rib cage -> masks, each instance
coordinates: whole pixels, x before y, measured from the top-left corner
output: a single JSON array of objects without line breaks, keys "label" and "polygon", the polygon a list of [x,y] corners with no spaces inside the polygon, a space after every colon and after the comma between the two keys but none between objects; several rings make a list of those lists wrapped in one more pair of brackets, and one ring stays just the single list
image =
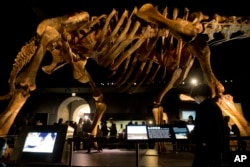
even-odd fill
[{"label": "rib cage", "polygon": [[[101,66],[108,68],[112,71],[112,78],[117,78],[112,81],[119,87],[123,87],[122,91],[127,91],[131,93],[143,83],[149,84],[153,82],[157,75],[162,75],[163,80],[168,72],[169,76],[173,70],[180,67],[184,69],[190,62],[191,54],[186,50],[182,54],[184,45],[182,40],[177,39],[170,31],[161,25],[151,24],[137,17],[138,10],[136,6],[130,14],[126,9],[120,17],[115,9],[107,16],[100,19],[90,19],[99,24],[89,23],[88,31],[86,34],[86,26],[84,30],[86,35],[82,34],[76,34],[82,37],[75,43],[71,41],[70,46],[75,49],[77,53],[93,59]],[[174,9],[172,15],[173,19],[183,18],[193,22],[194,25],[201,23],[204,29],[201,33],[208,35],[208,41],[211,41],[210,45],[217,45],[229,40],[249,37],[249,32],[250,28],[248,19],[242,20],[243,18],[238,19],[235,17],[223,17],[216,14],[211,19],[199,12],[189,14],[189,9],[184,9],[184,15],[180,16],[178,14],[178,9]],[[221,40],[213,41],[215,33],[221,33],[225,37]],[[231,38],[232,34],[236,33],[240,31],[243,35]],[[162,13],[166,18],[169,14],[166,7]],[[83,32],[79,28],[77,32]],[[128,89],[133,86],[133,90]]]},{"label": "rib cage", "polygon": [[[68,41],[70,46],[75,53],[88,58],[94,59],[99,66],[105,67],[112,71],[112,75],[110,76],[118,87],[123,87],[122,91],[127,91],[131,93],[142,84],[149,84],[153,82],[156,77],[164,79],[167,73],[169,74],[177,68],[185,69],[190,62],[192,56],[186,49],[183,53],[183,48],[185,44],[182,40],[178,39],[170,30],[160,24],[152,24],[142,19],[137,16],[138,10],[136,6],[130,14],[126,9],[121,15],[114,8],[108,16],[103,15],[99,17],[94,16],[88,24],[81,27],[74,32],[69,32],[71,36],[71,41]],[[217,45],[229,40],[238,39],[249,37],[249,22],[248,18],[236,17],[232,16],[228,17],[220,16],[216,14],[211,18],[199,12],[191,13],[189,16],[189,10],[184,8],[183,15],[179,15],[178,9],[174,9],[172,14],[169,15],[166,7],[161,14],[166,17],[168,15],[173,17],[171,19],[176,20],[180,18],[189,20],[196,26],[200,23],[203,27],[203,31],[199,33],[208,35],[208,41],[211,41],[210,45]],[[221,40],[214,40],[214,34],[221,33],[224,38]],[[232,38],[232,34],[238,33],[240,31],[242,35]],[[130,86],[134,88],[133,90],[129,90]]]},{"label": "rib cage", "polygon": [[[176,40],[171,34],[168,29],[148,23],[137,17],[136,14],[138,9],[135,7],[128,17],[128,10],[125,10],[119,18],[118,13],[115,9],[106,17],[100,20],[100,22],[92,27],[88,28],[88,31],[79,29],[76,31],[81,33],[75,35],[69,43],[75,53],[80,53],[83,55],[96,61],[98,65],[108,68],[112,71],[112,75],[110,76],[118,87],[123,87],[123,91],[125,91],[135,84],[134,88],[138,88],[141,84],[145,83],[150,84],[161,71],[163,76],[159,77],[164,79],[164,75],[167,73],[166,69],[170,72],[177,67],[182,66],[180,67],[186,66],[187,62],[181,61],[181,65],[177,57],[178,53],[175,46],[181,41]],[[155,71],[151,71],[152,66],[155,66]],[[177,13],[175,9],[175,14],[177,18]],[[156,45],[161,45],[160,47],[156,47]],[[172,44],[168,44],[170,40]],[[182,49],[182,45],[181,43],[180,49]],[[130,94],[135,90],[131,90]],[[70,33],[72,36],[73,32]],[[181,54],[180,50],[179,54]]]}]

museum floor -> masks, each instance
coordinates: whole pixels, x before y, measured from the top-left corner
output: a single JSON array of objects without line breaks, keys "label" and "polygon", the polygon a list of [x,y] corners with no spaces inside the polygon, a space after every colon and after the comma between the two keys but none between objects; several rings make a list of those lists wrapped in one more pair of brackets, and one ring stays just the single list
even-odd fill
[{"label": "museum floor", "polygon": [[[112,149],[108,148],[105,148],[100,152],[93,150],[89,153],[85,150],[72,151],[71,162],[67,160],[67,163],[60,163],[32,162],[16,163],[14,162],[7,164],[7,167],[191,167],[194,156],[192,152],[185,151],[181,151],[177,152],[171,151],[163,153],[158,154],[155,149],[145,148],[141,149],[141,148],[137,151],[133,147],[132,149],[122,148],[116,148]],[[226,161],[222,160],[222,167],[250,167],[249,162],[248,164],[244,163],[235,163],[231,161]],[[247,154],[249,158],[250,154]]]},{"label": "museum floor", "polygon": [[[103,152],[99,153],[96,151],[92,151],[90,154],[85,151],[80,151],[74,152],[72,160],[72,166],[75,167],[85,166],[116,167],[128,167],[137,166],[136,158],[136,154],[137,155],[135,150],[119,149],[104,149]],[[139,152],[139,159],[138,157],[139,166],[142,167],[190,167],[191,165],[193,155],[190,153],[183,153],[185,152],[179,153],[168,153],[160,154],[158,155],[156,151],[152,149],[141,149]]]},{"label": "museum floor", "polygon": [[[74,151],[72,159],[72,167],[191,167],[193,156],[193,154],[189,152],[170,152],[158,154],[154,149],[140,149],[139,152],[138,164],[136,158],[136,150],[132,149],[133,150],[123,149],[104,149],[103,152],[98,152],[94,150],[89,153],[86,152],[86,150]],[[223,167],[229,167],[228,163],[223,162]]]}]

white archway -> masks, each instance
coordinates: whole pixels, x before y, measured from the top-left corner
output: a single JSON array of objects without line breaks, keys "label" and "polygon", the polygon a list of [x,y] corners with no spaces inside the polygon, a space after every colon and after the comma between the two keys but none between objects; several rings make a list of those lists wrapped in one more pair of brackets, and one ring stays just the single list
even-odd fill
[{"label": "white archway", "polygon": [[90,109],[89,104],[84,104],[80,105],[74,110],[72,119],[74,119],[72,120],[78,122],[79,118],[83,118],[85,113],[89,113],[88,114],[90,113]]},{"label": "white archway", "polygon": [[68,120],[69,120],[73,121],[78,122],[79,118],[84,116],[83,115],[86,113],[90,113],[91,111],[90,106],[85,99],[82,98],[77,96],[73,96],[66,99],[59,105],[57,113],[57,118],[55,119],[63,118],[64,122]]}]

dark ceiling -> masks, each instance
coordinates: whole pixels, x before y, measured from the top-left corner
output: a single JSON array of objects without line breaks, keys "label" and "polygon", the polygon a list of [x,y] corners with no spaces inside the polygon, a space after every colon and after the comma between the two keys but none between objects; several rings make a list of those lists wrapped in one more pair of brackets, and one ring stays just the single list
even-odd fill
[{"label": "dark ceiling", "polygon": [[[88,11],[92,15],[98,15],[111,12],[112,8],[122,11],[126,9],[132,10],[135,5],[139,7],[143,4],[149,2],[158,5],[159,10],[165,8],[167,5],[169,8],[178,7],[181,11],[185,7],[189,8],[190,12],[199,11],[211,16],[216,13],[224,15],[250,16],[250,11],[246,0],[241,0],[230,2],[226,0],[209,0],[205,1],[199,0],[69,0],[24,0],[14,1],[10,0],[2,4],[1,17],[2,21],[1,26],[1,38],[2,42],[1,46],[0,67],[1,88],[7,89],[7,83],[10,71],[16,55],[20,49],[35,33],[36,27],[40,21],[46,18],[54,17],[83,10]],[[214,71],[219,80],[229,79],[233,79],[246,85],[246,81],[250,78],[249,73],[248,64],[250,38],[242,40],[232,41],[215,47],[211,47],[212,53],[211,60]],[[50,85],[50,82],[54,81],[59,85],[71,79],[72,79],[70,74],[67,79],[65,73],[68,69],[67,68],[60,70],[63,72],[52,75],[57,75],[62,78],[52,79],[53,78],[41,73],[46,79],[39,76],[37,80],[39,85]],[[69,84],[79,85],[73,81]],[[191,75],[196,74],[193,71]]]}]

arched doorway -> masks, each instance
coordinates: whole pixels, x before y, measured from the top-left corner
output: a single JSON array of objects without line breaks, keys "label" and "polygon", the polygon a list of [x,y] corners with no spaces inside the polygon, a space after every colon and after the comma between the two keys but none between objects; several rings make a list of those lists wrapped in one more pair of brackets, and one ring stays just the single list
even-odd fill
[{"label": "arched doorway", "polygon": [[84,114],[87,114],[91,112],[90,106],[86,100],[80,97],[76,96],[73,96],[66,99],[59,105],[57,113],[57,121],[59,118],[63,118],[64,122],[67,121],[73,121],[78,122],[78,121],[81,116],[82,118]]}]

